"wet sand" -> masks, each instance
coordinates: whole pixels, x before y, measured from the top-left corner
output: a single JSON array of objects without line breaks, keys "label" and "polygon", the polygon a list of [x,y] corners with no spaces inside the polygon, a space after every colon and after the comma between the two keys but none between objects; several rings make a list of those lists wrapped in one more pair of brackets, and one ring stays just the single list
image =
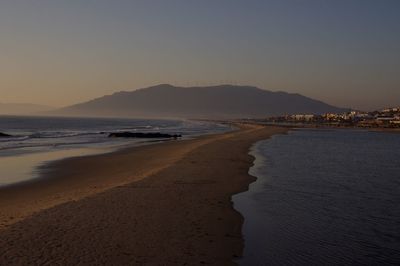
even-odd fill
[{"label": "wet sand", "polygon": [[234,264],[233,260],[241,256],[243,247],[241,232],[243,217],[232,208],[231,196],[247,189],[254,178],[247,174],[253,159],[248,153],[250,147],[254,142],[288,130],[283,128],[246,125],[237,131],[218,135],[205,136],[194,140],[175,141],[123,150],[115,153],[63,160],[49,165],[46,173],[41,180],[0,190],[0,265],[193,265],[205,264],[224,265]]}]

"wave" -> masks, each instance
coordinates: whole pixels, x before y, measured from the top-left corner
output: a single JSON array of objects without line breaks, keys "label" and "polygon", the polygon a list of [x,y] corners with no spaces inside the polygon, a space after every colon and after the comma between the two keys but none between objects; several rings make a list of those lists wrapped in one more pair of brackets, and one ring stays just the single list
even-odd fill
[{"label": "wave", "polygon": [[30,138],[29,136],[12,136],[14,137],[0,138],[0,143],[9,142],[22,141],[26,140]]},{"label": "wave", "polygon": [[62,138],[75,137],[93,135],[99,135],[103,132],[37,132],[39,133],[34,133],[30,135],[29,134],[29,138]]},{"label": "wave", "polygon": [[80,145],[86,145],[103,143],[97,140],[87,140],[89,141],[73,142],[63,142],[43,143],[24,143],[18,142],[20,143],[14,143],[13,145],[5,146],[0,146],[0,151],[16,149],[35,148],[43,148],[50,147],[48,148],[55,147],[67,146]]},{"label": "wave", "polygon": [[131,129],[129,130],[140,129],[149,129],[154,127],[150,125],[144,125],[142,126],[126,127],[122,127],[121,130],[126,130]]}]

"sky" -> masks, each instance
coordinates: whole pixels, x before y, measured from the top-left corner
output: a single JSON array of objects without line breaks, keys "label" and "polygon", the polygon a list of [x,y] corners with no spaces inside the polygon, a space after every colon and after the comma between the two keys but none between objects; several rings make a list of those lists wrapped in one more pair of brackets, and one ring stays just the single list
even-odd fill
[{"label": "sky", "polygon": [[339,106],[367,110],[400,105],[400,1],[396,0],[170,0],[114,0],[110,1],[94,0],[25,0],[1,0],[0,8],[0,102],[25,102],[55,106],[65,106],[122,90],[131,90],[163,83],[181,86],[202,86],[222,84],[253,85],[267,90],[298,93]]}]

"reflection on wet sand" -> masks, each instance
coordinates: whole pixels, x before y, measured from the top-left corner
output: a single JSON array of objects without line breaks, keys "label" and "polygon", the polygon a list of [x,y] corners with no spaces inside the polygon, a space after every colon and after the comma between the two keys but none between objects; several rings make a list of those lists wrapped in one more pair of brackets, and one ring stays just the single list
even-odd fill
[{"label": "reflection on wet sand", "polygon": [[101,148],[82,148],[59,150],[52,151],[46,152],[41,152],[25,154],[16,156],[4,156],[0,157],[0,167],[1,171],[0,182],[0,186],[4,186],[21,182],[30,180],[39,177],[39,167],[48,162],[70,157],[84,156],[103,153],[109,152],[113,150],[112,148],[107,148],[103,147]]}]

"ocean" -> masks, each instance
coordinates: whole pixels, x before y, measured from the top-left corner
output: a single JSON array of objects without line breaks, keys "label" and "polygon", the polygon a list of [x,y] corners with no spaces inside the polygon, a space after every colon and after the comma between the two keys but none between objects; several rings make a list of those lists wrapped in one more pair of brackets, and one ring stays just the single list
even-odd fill
[{"label": "ocean", "polygon": [[0,186],[8,185],[33,179],[41,175],[38,171],[39,167],[47,162],[70,157],[104,153],[130,146],[146,144],[161,141],[156,139],[138,139],[108,138],[108,133],[128,131],[133,132],[158,132],[172,134],[182,134],[183,139],[200,135],[227,131],[231,129],[229,126],[220,124],[202,121],[176,120],[123,119],[111,118],[79,118],[45,117],[0,116],[0,132],[12,135],[12,138],[0,138]]},{"label": "ocean", "polygon": [[372,132],[357,130],[294,130],[285,135],[278,135],[268,140],[261,141],[254,145],[251,154],[256,157],[255,164],[250,170],[250,174],[257,177],[257,181],[251,184],[249,190],[233,196],[234,206],[244,217],[243,233],[245,241],[244,257],[237,261],[241,265],[400,265],[400,134]]}]

